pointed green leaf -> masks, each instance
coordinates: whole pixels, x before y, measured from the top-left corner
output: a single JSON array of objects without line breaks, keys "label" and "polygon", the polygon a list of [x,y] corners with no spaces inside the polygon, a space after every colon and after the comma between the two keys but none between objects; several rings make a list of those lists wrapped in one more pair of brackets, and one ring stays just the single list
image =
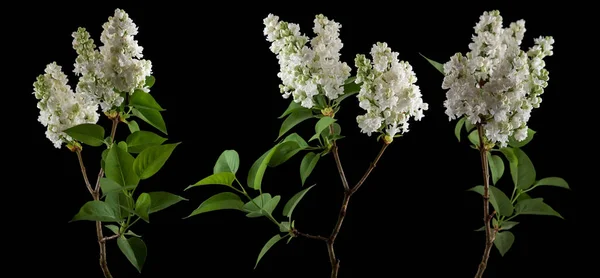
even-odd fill
[{"label": "pointed green leaf", "polygon": [[123,186],[120,185],[114,181],[110,179],[106,178],[101,178],[100,181],[100,187],[103,195],[105,195],[112,192],[117,192],[123,190]]},{"label": "pointed green leaf", "polygon": [[86,220],[91,221],[114,222],[118,222],[120,221],[119,217],[115,213],[114,209],[108,204],[101,201],[95,200],[93,201],[89,201],[82,206],[77,214],[75,215],[71,221],[75,221]]},{"label": "pointed green leaf", "polygon": [[256,269],[256,268],[258,264],[261,259],[272,246],[276,243],[282,239],[282,237],[278,234],[274,236],[264,245],[264,246],[260,252],[259,254],[254,268]]},{"label": "pointed green leaf", "polygon": [[547,204],[543,202],[543,198],[536,198],[532,199],[528,199],[517,202],[515,208],[517,214],[526,215],[539,215],[556,216],[562,219],[565,219],[561,215]]},{"label": "pointed green leaf", "polygon": [[187,199],[177,195],[167,192],[159,191],[154,192],[149,192],[150,197],[151,201],[151,205],[149,209],[149,214],[160,211],[169,207],[181,201],[187,201]]},{"label": "pointed green leaf", "polygon": [[117,146],[123,150],[123,151],[128,152],[128,146],[126,142],[125,141],[121,141],[119,142],[118,142]]},{"label": "pointed green leaf", "polygon": [[280,143],[289,142],[296,142],[301,148],[305,148],[309,147],[308,143],[299,135],[297,133],[293,133],[289,135]]},{"label": "pointed green leaf", "polygon": [[519,222],[511,221],[504,221],[501,226],[501,230],[508,230],[512,228],[518,224],[519,224]]},{"label": "pointed green leaf", "polygon": [[533,138],[536,132],[531,129],[528,129],[527,132],[527,137],[522,141],[517,141],[513,136],[509,136],[508,145],[512,147],[516,147],[520,148],[524,146],[530,142]]},{"label": "pointed green leaf", "polygon": [[113,145],[108,152],[105,163],[105,171],[106,177],[114,181],[118,184],[124,187],[132,186],[136,186],[139,182],[139,178],[134,169],[134,159],[132,155],[120,148],[116,145]]},{"label": "pointed green leaf", "polygon": [[258,159],[254,162],[249,171],[247,179],[248,186],[257,190],[261,189],[262,180],[266,169],[271,158],[276,150],[277,145],[266,152]]},{"label": "pointed green leaf", "polygon": [[[511,202],[509,198],[499,189],[493,186],[489,186],[489,197],[490,202],[498,214],[504,216],[511,216],[513,213],[513,207]],[[484,187],[479,185],[468,190],[476,192],[483,196],[484,192]]]},{"label": "pointed green leaf", "polygon": [[511,231],[504,231],[502,232],[498,232],[494,241],[494,245],[503,257],[509,249],[510,249],[514,242],[515,238]]},{"label": "pointed green leaf", "polygon": [[522,193],[520,194],[519,194],[517,198],[517,202],[519,202],[523,200],[531,199],[531,197],[526,193]]},{"label": "pointed green leaf", "polygon": [[292,100],[287,108],[282,115],[277,118],[280,119],[281,119],[290,114],[297,111],[302,110],[308,110],[308,109],[301,106],[300,103],[297,103]]},{"label": "pointed green leaf", "polygon": [[147,248],[145,244],[141,238],[134,237],[127,239],[123,236],[122,236],[117,239],[117,244],[122,252],[127,258],[132,265],[141,273],[141,271],[146,260],[147,252]]},{"label": "pointed green leaf", "polygon": [[151,205],[151,196],[147,193],[143,193],[138,196],[138,197],[135,204],[135,211],[144,221],[149,222],[149,212]]},{"label": "pointed green leaf", "polygon": [[291,218],[291,216],[295,208],[301,200],[311,188],[312,188],[316,185],[313,185],[297,193],[288,201],[284,207],[283,211],[283,215],[289,218]]},{"label": "pointed green leaf", "polygon": [[454,130],[455,135],[459,142],[461,141],[461,130],[465,123],[466,118],[462,117],[464,118],[459,119],[455,127],[455,132]]},{"label": "pointed green leaf", "polygon": [[329,128],[329,126],[335,122],[336,120],[330,117],[324,117],[320,119],[319,120],[315,126],[315,135],[312,136],[309,140],[309,142],[318,138],[322,131]]},{"label": "pointed green leaf", "polygon": [[114,225],[105,225],[105,227],[109,229],[111,231],[116,235],[116,234],[120,234],[119,233],[120,228],[118,226]]},{"label": "pointed green leaf", "polygon": [[308,152],[304,157],[301,162],[300,167],[300,173],[302,184],[303,185],[314,169],[320,158],[320,155],[317,154],[313,152]]},{"label": "pointed green leaf", "polygon": [[232,186],[232,185],[235,180],[235,176],[233,173],[229,172],[221,172],[212,175],[201,180],[194,184],[189,186],[185,189],[183,190],[186,190],[193,187],[205,185],[221,185]]},{"label": "pointed green leaf", "polygon": [[529,158],[521,149],[517,148],[513,148],[513,151],[518,161],[517,168],[517,183],[514,184],[519,188],[525,190],[531,187],[535,183],[536,177],[536,172],[532,162]]},{"label": "pointed green leaf", "polygon": [[469,132],[468,138],[471,143],[477,147],[481,146],[480,145],[479,135],[478,130],[473,130],[470,134]]},{"label": "pointed green leaf", "polygon": [[290,223],[291,222],[284,221],[286,222],[281,222],[280,225],[280,232],[284,233],[285,232],[289,232],[291,228]]},{"label": "pointed green leaf", "polygon": [[175,143],[173,144],[168,144],[150,147],[142,151],[135,159],[133,167],[137,175],[142,179],[147,179],[155,174],[163,167],[165,163],[171,155],[174,150],[180,143]]},{"label": "pointed green leaf", "polygon": [[264,211],[269,214],[272,214],[274,210],[277,206],[281,198],[282,197],[278,195],[276,196],[275,196],[270,200],[267,202],[263,208]]},{"label": "pointed green leaf", "polygon": [[467,118],[465,121],[465,129],[467,133],[471,132],[476,126],[476,125],[472,123]]},{"label": "pointed green leaf", "polygon": [[105,202],[112,208],[116,216],[120,219],[124,219],[132,214],[133,210],[133,201],[122,192],[124,191],[117,191],[119,192],[114,192],[106,194]]},{"label": "pointed green leaf", "polygon": [[488,151],[487,155],[493,184],[495,185],[502,176],[504,172],[504,163],[500,156],[495,155],[491,155]]},{"label": "pointed green leaf", "polygon": [[131,134],[127,137],[126,141],[128,148],[129,153],[139,153],[148,148],[154,146],[160,145],[168,139],[158,135],[155,133],[148,131],[136,131]]},{"label": "pointed green leaf", "polygon": [[239,196],[233,193],[229,192],[225,192],[214,195],[206,200],[196,209],[188,216],[186,218],[203,213],[219,210],[226,210],[230,209],[237,210],[241,210],[244,205]]},{"label": "pointed green leaf", "polygon": [[441,73],[444,75],[444,69],[443,64],[440,63],[432,60],[428,58],[422,54],[419,54],[424,58]]},{"label": "pointed green leaf", "polygon": [[238,153],[234,150],[225,150],[219,157],[213,169],[213,173],[228,172],[235,174],[239,168],[240,161]]},{"label": "pointed green leaf", "polygon": [[284,121],[280,129],[279,134],[277,138],[278,139],[295,126],[304,121],[310,118],[314,117],[312,113],[312,111],[305,109],[307,110],[298,110],[291,113]]},{"label": "pointed green leaf", "polygon": [[151,75],[149,76],[147,76],[145,82],[145,87],[150,88],[155,84],[155,77]]},{"label": "pointed green leaf", "polygon": [[141,90],[137,89],[130,97],[129,99],[130,105],[136,108],[141,109],[149,109],[159,111],[165,111],[156,101],[152,95]]},{"label": "pointed green leaf", "polygon": [[273,167],[279,166],[284,163],[291,158],[300,151],[304,149],[304,148],[300,146],[297,142],[293,141],[286,141],[280,143],[273,148],[274,152],[268,163],[268,166]]},{"label": "pointed green leaf", "polygon": [[517,188],[518,182],[519,169],[518,165],[519,165],[518,159],[513,149],[511,148],[501,148],[500,151],[506,157],[509,162],[509,166],[513,183]]},{"label": "pointed green leaf", "polygon": [[130,131],[130,133],[133,133],[140,130],[139,126],[135,120],[131,120],[127,122],[128,127]]},{"label": "pointed green leaf", "polygon": [[85,123],[87,124],[82,124],[74,126],[63,131],[65,133],[74,139],[87,145],[96,147],[104,144],[104,137],[105,131],[103,127],[96,124]]},{"label": "pointed green leaf", "polygon": [[105,170],[106,169],[105,164],[106,158],[108,154],[109,150],[110,149],[106,149],[102,151],[101,156],[101,168]]},{"label": "pointed green leaf", "polygon": [[249,201],[243,205],[242,210],[247,213],[246,217],[252,218],[264,216],[264,208],[270,203],[273,198],[272,197],[269,193],[264,193],[256,197],[251,201]]},{"label": "pointed green leaf", "polygon": [[540,186],[554,186],[564,188],[566,189],[570,189],[568,183],[563,179],[559,177],[548,177],[540,180],[536,182],[533,186],[534,188]]},{"label": "pointed green leaf", "polygon": [[165,122],[160,112],[156,110],[143,108],[133,108],[132,111],[134,116],[135,116],[149,124],[165,134],[166,135],[168,135]]}]

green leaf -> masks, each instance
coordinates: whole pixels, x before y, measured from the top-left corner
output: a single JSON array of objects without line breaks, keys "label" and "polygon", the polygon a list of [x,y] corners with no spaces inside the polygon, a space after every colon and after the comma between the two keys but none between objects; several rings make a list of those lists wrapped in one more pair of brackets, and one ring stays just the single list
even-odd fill
[{"label": "green leaf", "polygon": [[[489,192],[490,202],[498,214],[504,216],[511,216],[513,213],[513,207],[511,202],[509,198],[499,189],[493,186],[489,186]],[[476,192],[483,196],[484,192],[484,188],[481,184],[468,190]]]},{"label": "green leaf", "polygon": [[126,140],[127,145],[130,153],[139,153],[148,148],[154,146],[160,145],[168,139],[149,131],[136,131],[129,135]]},{"label": "green leaf", "polygon": [[281,116],[278,117],[278,119],[281,119],[290,114],[297,111],[302,110],[307,110],[308,112],[308,109],[303,107],[298,103],[297,103],[292,100],[289,105],[288,107]]},{"label": "green leaf", "polygon": [[126,231],[124,235],[125,235],[128,236],[126,235],[137,237],[139,237],[137,238],[141,237],[141,236],[137,234],[130,230],[129,230],[127,231]]},{"label": "green leaf", "polygon": [[181,201],[187,201],[187,199],[177,195],[168,192],[160,191],[150,192],[149,193],[151,201],[151,205],[149,209],[149,214],[154,213],[160,211],[169,207]]},{"label": "green leaf", "polygon": [[479,135],[478,130],[473,130],[470,134],[469,132],[468,138],[471,143],[477,147],[481,146],[480,145]]},{"label": "green leaf", "polygon": [[500,156],[495,155],[491,155],[488,151],[487,154],[493,184],[496,185],[499,179],[503,176],[504,170],[504,163]]},{"label": "green leaf", "polygon": [[345,99],[351,96],[355,95],[359,93],[361,89],[361,86],[355,82],[356,77],[355,76],[347,79],[344,85],[344,94],[343,94],[334,100],[337,104],[338,105]]},{"label": "green leaf", "polygon": [[324,117],[320,119],[319,120],[315,126],[315,135],[312,136],[309,140],[309,142],[318,138],[322,131],[326,129],[332,124],[336,121],[336,120],[330,117]]},{"label": "green leaf", "polygon": [[474,129],[476,126],[477,125],[470,123],[472,122],[467,119],[465,121],[465,129],[467,133]]},{"label": "green leaf", "polygon": [[240,161],[238,153],[234,150],[225,150],[219,157],[213,169],[213,173],[228,172],[235,174],[239,168]]},{"label": "green leaf", "polygon": [[114,181],[120,185],[124,187],[132,186],[136,186],[139,182],[139,178],[134,169],[134,159],[132,155],[115,145],[113,145],[110,149],[107,155],[105,163],[105,171],[106,177]]},{"label": "green leaf", "polygon": [[298,143],[298,144],[301,148],[305,148],[309,147],[308,143],[299,135],[297,133],[293,133],[289,135],[281,142],[281,143],[290,141]]},{"label": "green leaf", "polygon": [[279,166],[284,163],[291,158],[300,151],[304,149],[304,148],[300,146],[297,142],[293,141],[288,141],[286,142],[282,142],[277,145],[273,148],[274,150],[273,154],[271,158],[268,163],[268,166],[273,167]]},{"label": "green leaf", "polygon": [[266,152],[258,159],[254,162],[249,171],[247,179],[248,186],[257,190],[260,190],[263,177],[266,169],[271,158],[276,150],[277,145]]},{"label": "green leaf", "polygon": [[277,206],[281,198],[282,197],[278,195],[276,196],[275,196],[270,200],[265,205],[263,208],[264,211],[269,214],[272,214],[274,210]]},{"label": "green leaf", "polygon": [[241,210],[244,205],[239,196],[233,193],[229,192],[225,192],[214,195],[206,200],[196,209],[188,216],[186,218],[203,213],[219,210],[225,210],[230,209],[237,210]]},{"label": "green leaf", "polygon": [[517,198],[517,202],[520,202],[524,200],[531,199],[531,195],[530,197],[527,193],[520,193]]},{"label": "green leaf", "polygon": [[455,127],[455,132],[454,130],[455,135],[459,142],[461,141],[461,130],[465,123],[466,118],[462,117],[464,118],[459,119]]},{"label": "green leaf", "polygon": [[561,215],[547,204],[543,202],[543,198],[536,198],[532,199],[528,199],[517,202],[515,208],[517,214],[524,215],[539,215],[556,216],[562,219],[565,219]]},{"label": "green leaf", "polygon": [[284,221],[286,222],[281,222],[279,226],[280,228],[280,232],[284,233],[285,232],[289,232],[291,230],[290,223],[291,222]]},{"label": "green leaf", "polygon": [[432,65],[441,73],[444,75],[444,69],[443,64],[440,63],[432,60],[428,58],[422,54],[419,54],[424,58]]},{"label": "green leaf", "polygon": [[277,234],[271,238],[263,247],[258,256],[254,269],[256,269],[256,268],[258,264],[261,259],[272,246],[282,239],[282,237],[278,234]]},{"label": "green leaf", "polygon": [[207,185],[221,185],[232,186],[232,185],[236,178],[234,174],[230,172],[220,172],[207,177],[203,179],[192,185],[191,185],[184,189],[184,190],[188,190],[190,188],[198,186]]},{"label": "green leaf", "polygon": [[130,96],[129,101],[130,105],[136,108],[141,109],[149,109],[159,111],[165,111],[156,101],[151,94],[145,92],[141,90],[138,89],[134,91],[134,93]]},{"label": "green leaf", "polygon": [[119,192],[114,192],[106,194],[105,202],[110,205],[114,212],[117,217],[121,220],[132,214],[131,213],[133,208],[133,201],[122,192],[124,191],[117,191]]},{"label": "green leaf", "polygon": [[300,173],[302,184],[303,185],[304,185],[306,180],[310,175],[314,169],[320,158],[320,155],[317,154],[313,152],[308,152],[304,157],[301,162],[300,167]]},{"label": "green leaf", "polygon": [[502,232],[498,232],[494,241],[494,245],[503,257],[509,249],[510,249],[514,242],[515,238],[511,231],[504,231]]},{"label": "green leaf", "polygon": [[74,139],[87,145],[95,147],[100,146],[104,144],[104,139],[105,131],[103,127],[99,125],[95,124],[85,123],[87,124],[81,124],[67,129],[62,131]]},{"label": "green leaf", "polygon": [[147,76],[145,82],[145,87],[150,88],[155,84],[155,77],[151,75],[149,76]]},{"label": "green leaf", "polygon": [[518,164],[519,164],[518,159],[513,149],[505,147],[498,150],[507,158],[509,162],[509,166],[513,183],[516,187],[518,183],[518,171],[519,173]]},{"label": "green leaf", "polygon": [[162,132],[166,135],[168,135],[165,122],[160,112],[156,110],[151,109],[139,108],[134,108],[133,110],[132,108],[133,115],[144,121],[157,129]]},{"label": "green leaf", "polygon": [[519,222],[511,221],[504,221],[501,226],[501,230],[508,230],[512,228],[518,224],[519,224]]},{"label": "green leaf", "polygon": [[283,215],[289,218],[291,218],[293,211],[298,204],[308,191],[309,190],[315,186],[316,185],[313,185],[297,193],[288,201],[284,207],[283,211]]},{"label": "green leaf", "polygon": [[117,244],[122,253],[126,256],[130,263],[141,273],[141,271],[145,262],[147,254],[147,248],[143,240],[137,237],[133,237],[126,239],[123,235],[117,239]]},{"label": "green leaf", "polygon": [[530,142],[533,138],[536,132],[531,129],[528,129],[527,132],[527,137],[522,141],[517,141],[513,136],[509,136],[508,145],[512,147],[515,147],[520,148],[524,146]]},{"label": "green leaf", "polygon": [[278,139],[295,126],[304,121],[308,119],[313,117],[312,111],[308,110],[299,110],[292,112],[284,121],[280,129],[279,134],[277,138]]},{"label": "green leaf", "polygon": [[120,220],[118,216],[110,205],[101,201],[95,200],[93,201],[89,201],[82,206],[77,214],[73,218],[70,222],[75,221],[86,220],[91,221],[114,222],[119,222]]},{"label": "green leaf", "polygon": [[127,122],[128,127],[130,131],[130,133],[133,133],[140,130],[139,126],[135,120],[131,120]]},{"label": "green leaf", "polygon": [[513,151],[518,161],[517,168],[517,182],[514,184],[519,188],[525,190],[531,187],[535,183],[536,177],[536,172],[532,162],[529,158],[521,149],[517,148],[513,148]]},{"label": "green leaf", "polygon": [[320,108],[325,108],[327,106],[327,102],[325,96],[321,94],[319,94],[315,96],[312,98],[316,101],[317,105],[315,108],[322,109]]},{"label": "green leaf", "polygon": [[168,144],[150,147],[142,151],[135,159],[133,167],[138,176],[142,179],[147,179],[155,174],[163,167],[165,163],[171,155],[174,150],[180,143],[175,143],[173,144]]},{"label": "green leaf", "polygon": [[[271,195],[268,193],[264,193],[256,197],[251,201],[249,201],[243,205],[242,210],[247,213],[246,217],[252,218],[264,216],[266,211],[264,210],[271,201],[273,199]],[[279,200],[276,201],[279,202]]]},{"label": "green leaf", "polygon": [[102,151],[101,156],[102,157],[101,162],[101,168],[105,170],[106,169],[105,164],[106,158],[108,154],[109,150],[110,149],[106,149]]},{"label": "green leaf", "polygon": [[568,183],[563,179],[559,177],[548,177],[540,180],[536,182],[533,186],[533,188],[540,186],[554,186],[563,188],[568,189],[570,189]]},{"label": "green leaf", "polygon": [[115,234],[119,234],[119,232],[120,228],[118,226],[114,225],[105,225],[105,227],[112,231]]},{"label": "green leaf", "polygon": [[128,152],[128,146],[126,142],[125,141],[121,141],[119,142],[118,142],[117,146],[123,150],[123,151]]},{"label": "green leaf", "polygon": [[151,206],[151,196],[147,193],[143,193],[138,196],[138,197],[135,204],[135,211],[144,221],[149,222],[149,210]]},{"label": "green leaf", "polygon": [[114,181],[110,179],[106,178],[101,178],[100,181],[100,187],[102,191],[103,195],[105,195],[112,192],[117,192],[123,190],[123,187]]}]

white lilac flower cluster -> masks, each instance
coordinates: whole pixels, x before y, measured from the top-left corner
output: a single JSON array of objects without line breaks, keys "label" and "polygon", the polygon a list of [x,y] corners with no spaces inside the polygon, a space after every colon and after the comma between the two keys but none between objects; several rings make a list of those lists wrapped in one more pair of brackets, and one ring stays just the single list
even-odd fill
[{"label": "white lilac flower cluster", "polygon": [[150,91],[145,86],[145,79],[152,74],[152,65],[150,61],[141,59],[143,49],[133,37],[138,33],[138,28],[124,11],[117,8],[114,13],[103,26],[101,37],[102,46],[97,49],[86,28],[80,28],[72,34],[74,39],[72,44],[78,55],[75,62],[73,71],[79,78],[75,94],[67,83],[67,77],[56,63],[52,63],[47,66],[45,74],[39,76],[34,84],[34,94],[39,101],[38,106],[40,110],[39,120],[47,129],[46,135],[53,143],[56,148],[60,148],[63,143],[73,140],[62,131],[76,125],[87,123],[96,123],[99,116],[97,111],[99,104],[103,112],[109,111],[122,104],[124,100],[122,93],[132,94],[135,90]]},{"label": "white lilac flower cluster", "polygon": [[447,114],[451,120],[464,116],[473,124],[482,123],[485,131],[485,136],[493,143],[506,146],[509,137],[513,136],[515,140],[521,141],[526,138],[528,128],[527,123],[533,108],[538,108],[541,102],[540,96],[547,85],[548,77],[548,72],[545,68],[544,57],[553,55],[553,47],[554,39],[550,37],[540,37],[534,40],[535,45],[526,52],[519,49],[525,32],[524,19],[510,24],[509,28],[503,28],[503,21],[498,11],[491,11],[483,14],[474,28],[473,42],[469,44],[470,52],[464,56],[460,53],[456,53],[444,66],[445,77],[442,85],[442,89],[449,89],[446,94],[447,98],[444,104]]},{"label": "white lilac flower cluster", "polygon": [[415,84],[417,79],[411,65],[404,61],[398,61],[398,53],[391,50],[386,43],[378,43],[372,46],[371,53],[373,62],[361,54],[356,55],[355,62],[357,73],[355,83],[361,84],[361,89],[357,96],[359,100],[359,106],[367,112],[363,115],[357,116],[357,122],[362,132],[370,136],[374,132],[385,132],[387,142],[391,142],[392,138],[399,132],[404,133],[408,131],[410,117],[418,121],[424,116],[423,111],[428,109],[428,104],[423,102],[419,87]]},{"label": "white lilac flower cluster", "polygon": [[297,24],[280,21],[278,16],[270,14],[263,20],[265,26],[264,34],[271,43],[270,50],[277,55],[280,67],[279,77],[282,81],[280,88],[283,97],[287,99],[291,94],[294,101],[309,109],[315,106],[315,96],[323,95],[330,100],[334,100],[344,93],[344,83],[350,75],[351,68],[345,63],[340,62],[340,51],[343,45],[339,37],[340,24],[322,15],[317,15],[314,21],[313,31],[316,35],[310,42],[310,48],[307,44],[308,37],[300,33],[300,28]]}]

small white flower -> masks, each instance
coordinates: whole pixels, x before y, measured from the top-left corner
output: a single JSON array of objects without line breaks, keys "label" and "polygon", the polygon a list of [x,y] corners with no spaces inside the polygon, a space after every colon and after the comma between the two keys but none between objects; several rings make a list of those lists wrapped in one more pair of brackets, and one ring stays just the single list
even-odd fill
[{"label": "small white flower", "polygon": [[358,94],[359,106],[367,112],[363,115],[357,116],[357,121],[361,131],[369,136],[374,132],[381,132],[393,138],[396,134],[408,132],[409,122],[411,117],[418,121],[424,116],[423,111],[428,109],[428,104],[423,102],[420,90],[416,84],[417,78],[409,63],[402,61],[398,61],[398,53],[391,50],[386,43],[376,43],[371,50],[372,61],[360,54],[355,57],[355,64],[358,70],[355,82],[362,85]]},{"label": "small white flower", "polygon": [[68,83],[67,76],[62,72],[62,68],[55,63],[51,63],[46,66],[45,73],[37,77],[37,81],[34,84],[34,95],[39,101],[37,106],[40,110],[38,121],[47,127],[46,136],[53,143],[56,148],[60,148],[63,143],[71,141],[73,139],[62,131],[74,126],[86,123],[97,123],[99,116],[97,110],[98,106],[96,102],[92,101],[84,94],[78,93],[74,93]]},{"label": "small white flower", "polygon": [[294,101],[307,108],[313,108],[316,102],[315,97],[321,94],[330,100],[334,100],[344,93],[344,82],[350,75],[350,68],[346,63],[340,62],[340,51],[343,45],[339,37],[340,24],[322,15],[317,15],[314,21],[313,31],[316,35],[310,42],[310,46],[306,45],[310,38],[300,33],[300,27],[296,24],[279,21],[279,17],[270,13],[263,21],[265,27],[263,32],[267,39],[271,43],[270,50],[277,55],[280,67],[278,75],[282,82],[280,89],[283,98],[287,98],[291,95]]},{"label": "small white flower", "polygon": [[457,52],[444,66],[445,77],[442,83],[442,89],[448,89],[445,102],[446,113],[451,120],[465,116],[473,124],[483,122],[485,136],[492,142],[505,147],[509,137],[513,136],[517,141],[525,140],[527,133],[527,125],[532,109],[539,107],[541,100],[540,96],[547,85],[548,77],[548,72],[545,68],[544,57],[553,55],[552,46],[554,42],[553,37],[542,37],[535,39],[535,45],[526,52],[519,49],[525,32],[525,20],[520,20],[512,24],[507,28],[503,28],[502,18],[497,10],[483,13],[474,29],[476,34],[469,46],[470,51],[465,55]]}]

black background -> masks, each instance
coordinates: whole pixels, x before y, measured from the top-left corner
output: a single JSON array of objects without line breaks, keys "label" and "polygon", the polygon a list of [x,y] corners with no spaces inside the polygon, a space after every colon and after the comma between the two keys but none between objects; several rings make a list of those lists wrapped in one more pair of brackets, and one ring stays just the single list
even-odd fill
[{"label": "black background", "polygon": [[[235,149],[241,154],[241,180],[256,158],[273,145],[282,120],[277,119],[290,102],[280,97],[277,60],[263,34],[262,19],[272,12],[285,21],[299,23],[302,31],[312,37],[313,18],[319,12],[342,24],[342,59],[353,67],[356,53],[368,54],[372,45],[382,40],[412,64],[429,110],[421,122],[411,122],[411,132],[392,144],[363,188],[353,197],[335,249],[341,261],[340,277],[472,277],[483,252],[484,234],[472,231],[481,226],[481,196],[464,190],[481,183],[478,153],[454,138],[454,122],[449,122],[443,106],[442,76],[420,56],[418,52],[443,63],[456,52],[467,52],[475,23],[485,10],[499,9],[506,25],[521,18],[526,19],[525,47],[529,47],[537,36],[550,35],[555,37],[555,55],[546,59],[551,78],[540,109],[535,109],[528,125],[538,133],[525,149],[535,165],[539,177],[560,176],[568,181],[572,189],[540,188],[531,195],[544,197],[566,220],[545,216],[519,217],[521,222],[513,231],[517,241],[503,259],[494,248],[485,277],[585,277],[594,238],[587,237],[585,224],[586,187],[597,185],[587,167],[597,164],[591,150],[595,141],[593,118],[586,105],[594,105],[595,79],[583,77],[594,58],[594,33],[585,33],[592,19],[583,13],[585,6],[553,7],[549,4],[514,2],[442,5],[431,2],[385,4],[378,2],[330,5],[306,2],[282,2],[270,5],[201,2],[111,3],[104,1],[87,4],[83,2],[21,5],[6,10],[4,27],[15,33],[3,43],[12,49],[4,57],[15,61],[9,94],[17,96],[21,112],[11,114],[10,122],[19,126],[22,135],[10,150],[19,162],[17,172],[26,182],[4,184],[19,193],[5,199],[24,224],[7,224],[4,230],[11,234],[6,244],[16,247],[9,255],[18,272],[9,277],[47,276],[72,277],[101,277],[93,222],[67,222],[90,197],[83,184],[75,155],[64,148],[56,150],[44,135],[44,128],[39,122],[32,84],[47,64],[55,60],[70,75],[72,87],[76,81],[71,73],[76,53],[71,47],[71,33],[81,26],[86,27],[98,43],[103,24],[116,8],[123,8],[139,27],[138,41],[144,48],[144,58],[151,59],[156,83],[152,93],[164,108],[170,142],[183,142],[158,174],[139,185],[145,191],[165,190],[190,199],[152,216],[150,225],[138,224],[134,231],[142,235],[148,247],[148,258],[140,276],[111,241],[108,245],[109,265],[114,277],[328,277],[330,268],[324,243],[301,238],[273,247],[254,271],[256,257],[265,242],[278,231],[266,218],[249,219],[236,210],[215,212],[181,220],[207,198],[225,189],[214,185],[183,192],[183,188],[211,174],[214,163],[222,150]],[[295,210],[296,227],[304,232],[325,235],[333,228],[343,193],[331,154],[321,160],[306,184],[317,184]],[[375,139],[360,133],[354,117],[360,112],[355,98],[349,99],[338,116],[346,138],[339,142],[340,153],[351,184],[359,179],[380,148]],[[283,198],[275,214],[278,219],[283,205],[301,187],[298,171],[301,155],[280,167],[268,169],[262,189]],[[83,154],[91,176],[99,169],[100,151],[87,147]],[[499,186],[508,193],[512,190],[508,170]],[[307,123],[296,130],[306,138],[312,135],[312,125]],[[123,125],[116,135],[123,140],[128,132]]]}]

